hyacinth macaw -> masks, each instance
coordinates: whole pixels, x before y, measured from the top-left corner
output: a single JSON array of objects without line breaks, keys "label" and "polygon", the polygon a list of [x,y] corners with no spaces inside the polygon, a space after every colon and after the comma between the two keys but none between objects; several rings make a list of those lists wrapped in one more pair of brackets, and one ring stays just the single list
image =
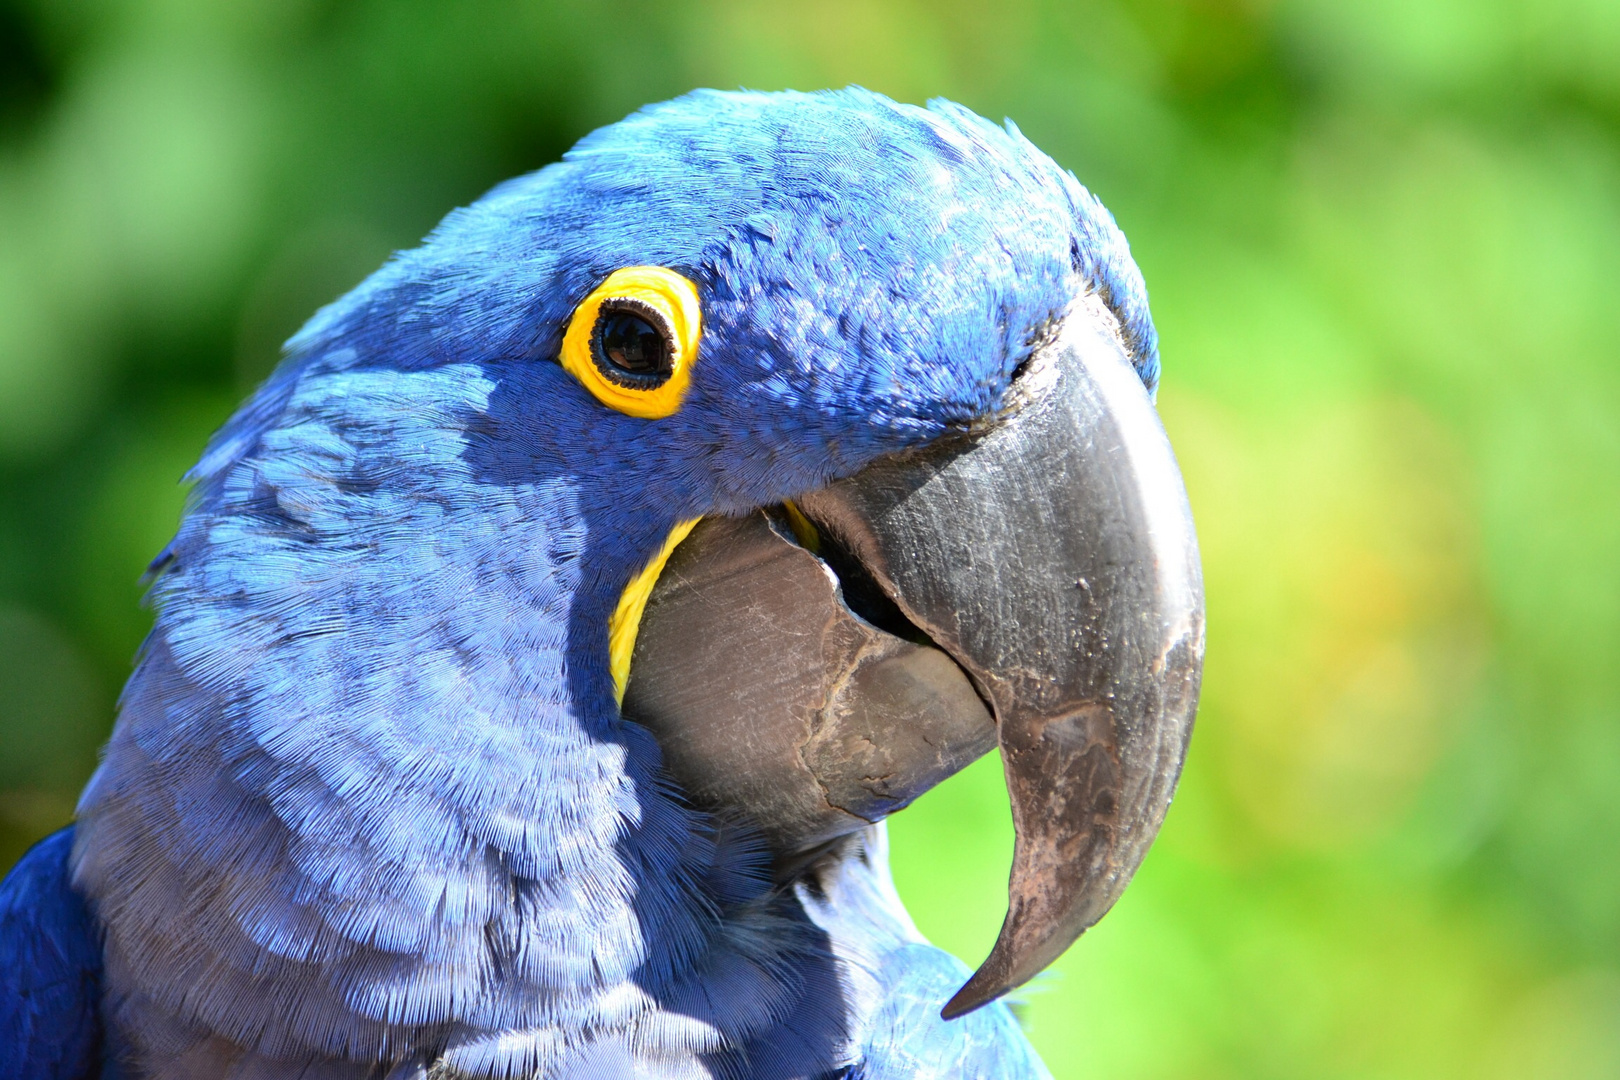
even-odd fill
[{"label": "hyacinth macaw", "polygon": [[[853,89],[819,94],[695,92],[592,134],[557,164],[499,186],[313,318],[289,343],[283,364],[207,446],[178,535],[151,568],[156,618],[73,826],[36,845],[0,888],[0,1052],[8,1076],[199,1078],[1010,1078],[1047,1076],[999,996],[1037,973],[1105,912],[1133,873],[1165,812],[1189,734],[1203,650],[1201,583],[1185,493],[1151,403],[1160,360],[1143,284],[1116,223],[1084,187],[1018,134],[944,101],[916,108]],[[881,819],[945,775],[999,744],[1018,830],[1007,918],[994,950],[975,975],[917,934],[891,885]]]}]

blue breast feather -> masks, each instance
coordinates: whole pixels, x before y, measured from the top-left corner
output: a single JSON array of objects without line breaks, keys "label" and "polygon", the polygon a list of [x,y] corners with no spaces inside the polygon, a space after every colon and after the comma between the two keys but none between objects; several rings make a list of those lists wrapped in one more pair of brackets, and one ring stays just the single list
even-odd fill
[{"label": "blue breast feather", "polygon": [[5,1074],[15,1080],[50,1080],[96,1076],[102,1047],[99,1006],[101,965],[97,936],[83,898],[69,886],[67,864],[73,837],[69,828],[47,838],[28,851],[0,885],[0,1061],[5,1062]]},{"label": "blue breast feather", "polygon": [[[115,1052],[160,1076],[405,1076],[431,1061],[463,1076],[864,1077],[1045,1075],[1001,1005],[944,1026],[936,1009],[965,972],[917,937],[887,882],[880,835],[853,844],[813,882],[780,891],[748,830],[691,809],[661,776],[657,744],[616,714],[604,630],[616,596],[679,520],[778,502],[992,412],[1034,340],[1083,288],[1104,297],[1150,389],[1159,363],[1142,283],[1114,221],[1082,187],[1020,136],[943,102],[921,110],[854,89],[817,95],[700,92],[641,112],[584,140],[560,163],[500,186],[318,315],[292,341],[284,364],[216,438],[193,473],[194,495],[176,538],[155,566],[156,624],[128,686],[107,755],[81,800],[71,873],[104,934],[103,1013]],[[608,412],[553,361],[571,307],[613,268],[646,263],[675,267],[698,283],[706,317],[702,349],[682,410],[654,423]],[[6,884],[7,904],[75,902],[60,882],[30,885],[21,868]],[[69,967],[95,944],[70,924]]]}]

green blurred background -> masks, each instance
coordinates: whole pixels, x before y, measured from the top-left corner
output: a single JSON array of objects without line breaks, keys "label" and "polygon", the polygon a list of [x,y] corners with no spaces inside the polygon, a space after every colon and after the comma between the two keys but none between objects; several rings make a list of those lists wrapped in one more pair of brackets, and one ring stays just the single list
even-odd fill
[{"label": "green blurred background", "polygon": [[[170,535],[184,494],[176,480],[304,317],[496,181],[551,161],[585,131],[696,85],[813,88],[857,82],[908,101],[944,94],[1021,129],[1102,196],[1128,231],[1152,292],[1166,366],[1160,408],[1183,462],[1204,545],[1210,624],[1206,695],[1185,780],[1160,841],[1118,908],[1025,997],[1021,1015],[1059,1078],[1620,1078],[1620,39],[1620,5],[1610,0],[1154,0],[1142,4],[705,1],[601,4],[162,0],[0,0],[0,866],[69,817],[144,628],[139,573]],[[975,963],[1000,924],[1011,832],[992,759],[935,792],[893,823],[895,874],[925,933]]]}]

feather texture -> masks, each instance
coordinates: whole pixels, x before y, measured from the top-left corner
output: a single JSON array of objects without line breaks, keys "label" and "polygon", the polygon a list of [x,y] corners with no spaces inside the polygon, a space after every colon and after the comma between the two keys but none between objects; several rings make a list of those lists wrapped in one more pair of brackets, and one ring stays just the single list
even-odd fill
[{"label": "feather texture", "polygon": [[100,1070],[102,1037],[98,1008],[101,977],[99,939],[82,897],[68,886],[67,862],[73,838],[71,827],[45,838],[26,853],[0,885],[0,1058],[6,1062],[6,1073],[17,1080],[74,1080],[96,1076]]}]

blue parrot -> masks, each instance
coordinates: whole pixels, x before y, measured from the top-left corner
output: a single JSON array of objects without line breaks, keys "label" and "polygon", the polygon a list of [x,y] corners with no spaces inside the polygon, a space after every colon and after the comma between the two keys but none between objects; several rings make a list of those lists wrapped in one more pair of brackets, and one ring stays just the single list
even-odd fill
[{"label": "blue parrot", "polygon": [[[122,697],[116,727],[72,825],[33,848],[0,886],[0,1051],[8,1076],[369,1080],[481,1078],[1015,1078],[1048,1076],[1002,1001],[1101,917],[1131,877],[1167,808],[1189,734],[1203,650],[1201,584],[1184,491],[1151,403],[1160,363],[1144,286],[1121,232],[1096,198],[1020,135],[942,100],[915,108],[857,89],[812,94],[694,92],[589,135],[558,163],[500,185],[308,321],[276,371],[206,447],[178,533],[150,569],[156,621]],[[1002,936],[978,973],[925,942],[889,880],[882,819],[968,760],[1000,746],[1019,833]]]}]

